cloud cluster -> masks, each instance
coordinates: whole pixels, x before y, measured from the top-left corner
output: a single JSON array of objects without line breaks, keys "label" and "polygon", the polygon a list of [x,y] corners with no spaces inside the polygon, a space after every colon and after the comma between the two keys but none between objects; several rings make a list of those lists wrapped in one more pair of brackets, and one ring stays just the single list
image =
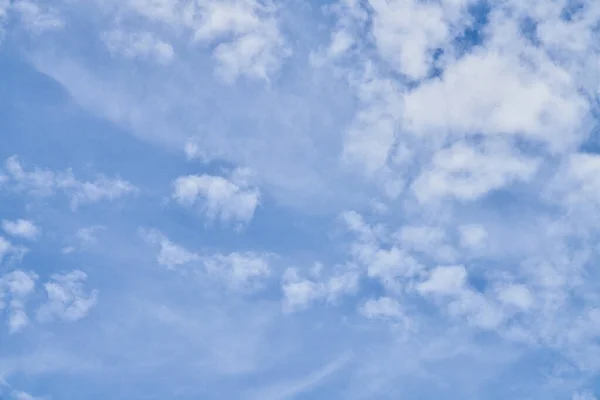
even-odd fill
[{"label": "cloud cluster", "polygon": [[[81,271],[75,270],[66,274],[52,276],[51,280],[43,285],[47,298],[44,302],[37,305],[37,320],[42,323],[50,322],[56,319],[67,321],[76,321],[86,316],[91,308],[97,303],[98,290],[88,292],[85,288],[85,282],[87,275]],[[15,333],[21,330],[29,324],[30,320],[26,310],[28,301],[36,292],[36,283],[40,277],[36,274],[17,269],[0,276],[0,312],[6,309],[8,314],[7,322],[10,333]]]}]

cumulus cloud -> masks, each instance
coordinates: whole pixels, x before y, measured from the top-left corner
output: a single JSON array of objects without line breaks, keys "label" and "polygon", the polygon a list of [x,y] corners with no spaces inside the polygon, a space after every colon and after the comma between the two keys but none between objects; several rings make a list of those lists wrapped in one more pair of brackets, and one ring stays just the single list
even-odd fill
[{"label": "cumulus cloud", "polygon": [[51,322],[55,320],[60,320],[71,322],[79,320],[87,316],[90,310],[96,305],[98,298],[98,290],[87,290],[86,286],[87,274],[79,270],[74,270],[68,273],[53,275],[50,281],[44,284],[44,288],[46,292],[47,299],[45,303],[41,305],[37,311],[37,317],[40,322]]},{"label": "cumulus cloud", "polygon": [[230,179],[218,176],[206,175],[188,175],[177,178],[174,182],[173,198],[179,203],[186,206],[197,206],[208,218],[228,222],[247,223],[251,220],[260,201],[260,191],[249,184],[244,177],[245,173],[243,170],[235,170]]},{"label": "cumulus cloud", "polygon": [[457,144],[448,149],[441,150],[434,156],[430,169],[425,169],[412,185],[412,189],[420,202],[426,202],[446,197],[454,198],[461,201],[469,201],[476,200],[493,191],[515,182],[528,181],[532,178],[538,167],[538,160],[520,154],[513,148],[505,143],[486,143],[482,146],[473,147],[463,143]]},{"label": "cumulus cloud", "polygon": [[195,26],[194,39],[200,43],[215,44],[213,56],[217,64],[217,72],[226,82],[232,82],[242,75],[250,78],[267,79],[278,70],[281,63],[289,54],[289,50],[278,26],[277,17],[277,5],[269,1],[265,2],[253,1],[229,1],[225,2],[211,1],[200,2],[199,13],[199,23]]},{"label": "cumulus cloud", "polygon": [[41,229],[32,222],[28,220],[19,219],[14,221],[2,220],[2,229],[8,234],[12,236],[17,237],[24,238],[30,240],[36,240],[41,233]]},{"label": "cumulus cloud", "polygon": [[113,179],[100,175],[93,181],[81,181],[76,179],[71,170],[56,172],[46,169],[35,168],[30,171],[26,171],[16,156],[10,156],[5,163],[5,170],[7,174],[5,185],[16,191],[34,196],[47,197],[59,192],[66,194],[70,199],[71,208],[75,210],[82,204],[93,203],[105,200],[112,201],[138,191],[132,184],[119,178]]}]

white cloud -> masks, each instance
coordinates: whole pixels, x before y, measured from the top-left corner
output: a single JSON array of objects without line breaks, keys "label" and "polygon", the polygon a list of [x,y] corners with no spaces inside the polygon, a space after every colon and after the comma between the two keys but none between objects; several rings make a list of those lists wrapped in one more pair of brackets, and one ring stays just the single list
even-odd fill
[{"label": "white cloud", "polygon": [[16,390],[11,393],[11,398],[14,400],[43,400],[46,398],[44,397],[37,397],[30,394],[26,392]]},{"label": "white cloud", "polygon": [[19,308],[15,308],[10,315],[8,324],[10,333],[15,333],[19,331],[29,324],[29,319],[27,315],[23,309]]},{"label": "white cloud", "polygon": [[174,49],[170,44],[162,40],[150,32],[135,32],[125,31],[121,29],[115,29],[103,34],[102,38],[110,52],[124,57],[129,59],[133,59],[137,58],[154,60],[162,64],[167,64],[171,62],[174,56]]},{"label": "white cloud", "polygon": [[395,300],[389,297],[381,297],[377,299],[370,299],[360,306],[359,312],[363,315],[368,318],[397,319],[402,319],[405,317],[405,313],[401,305]]},{"label": "white cloud", "polygon": [[596,400],[597,398],[592,392],[588,391],[580,391],[582,392],[577,392],[573,394],[572,399],[573,400]]},{"label": "white cloud", "polygon": [[14,259],[12,260],[20,260],[27,251],[26,247],[20,246],[16,246],[6,239],[0,236],[0,265],[6,260],[9,255],[12,257],[8,260]]},{"label": "white cloud", "polygon": [[306,376],[292,380],[272,384],[256,392],[250,393],[249,397],[243,397],[249,399],[254,399],[258,398],[272,400],[290,400],[296,398],[301,394],[309,393],[321,384],[324,384],[326,379],[343,368],[350,362],[352,358],[351,354],[343,354],[312,372]]},{"label": "white cloud", "polygon": [[30,0],[14,0],[10,9],[18,14],[22,24],[33,34],[40,34],[49,31],[60,29],[64,27],[65,23],[59,13],[54,8],[41,6],[38,2]]},{"label": "white cloud", "polygon": [[488,192],[500,189],[514,182],[526,182],[532,179],[538,168],[539,160],[520,154],[518,150],[503,142],[486,142],[482,145],[474,146],[461,142],[439,152],[434,157],[430,168],[424,170],[412,185],[412,189],[420,202],[433,201],[450,197],[462,201],[473,201],[485,196]]},{"label": "white cloud", "polygon": [[288,268],[284,273],[282,278],[283,304],[284,311],[291,312],[306,308],[315,301],[324,300],[330,303],[334,303],[343,295],[353,294],[358,288],[359,278],[358,272],[352,268],[345,267],[343,268],[338,268],[326,276],[321,276],[321,269],[313,270],[314,279],[302,278],[297,268]]},{"label": "white cloud", "polygon": [[572,140],[574,131],[587,111],[585,103],[564,71],[552,66],[549,61],[531,71],[517,56],[503,55],[494,51],[473,53],[449,66],[441,78],[428,81],[406,96],[404,114],[407,127],[420,135],[453,133],[462,136],[466,133],[480,133],[492,135],[522,135],[561,150]]},{"label": "white cloud", "polygon": [[386,289],[396,292],[402,289],[407,280],[419,275],[424,267],[413,255],[404,248],[396,246],[393,239],[386,234],[384,228],[380,226],[371,226],[366,223],[361,215],[353,211],[342,214],[343,220],[350,232],[354,233],[357,237],[350,247],[350,252],[354,263],[365,268],[368,276],[378,280]]},{"label": "white cloud", "polygon": [[235,170],[231,179],[203,174],[204,175],[190,175],[177,178],[174,182],[174,189],[173,198],[182,205],[193,206],[198,203],[201,210],[209,219],[216,219],[226,222],[248,223],[252,218],[260,200],[260,193],[258,189],[249,185],[243,177],[243,170]]},{"label": "white cloud", "polygon": [[487,242],[488,234],[486,230],[483,226],[475,224],[469,224],[465,225],[461,225],[458,229],[459,233],[459,240],[462,247],[469,250],[480,250],[484,248]]},{"label": "white cloud", "polygon": [[266,80],[279,69],[281,62],[290,54],[289,50],[277,25],[276,14],[277,10],[275,3],[267,2],[251,1],[204,1],[200,3],[199,23],[193,36],[197,41],[216,44],[213,51],[213,57],[218,62],[217,72],[226,82],[233,82],[240,76]]},{"label": "white cloud", "polygon": [[[111,67],[78,75],[64,65],[90,65],[90,59],[58,49],[57,57],[66,57],[58,72],[44,59],[49,76],[57,77],[77,100],[88,106],[109,107],[109,117],[141,136],[180,152],[185,147],[187,158],[219,159],[235,165],[261,165],[259,181],[268,191],[281,182],[290,186],[294,198],[312,190],[327,203],[326,212],[337,213],[342,206],[363,209],[363,198],[384,202],[388,213],[364,217],[351,211],[343,216],[354,237],[349,244],[349,261],[358,268],[348,273],[288,270],[281,281],[284,306],[291,310],[339,298],[344,293],[370,294],[372,282],[358,289],[359,277],[375,280],[382,297],[356,299],[363,316],[393,320],[401,317],[404,306],[440,329],[449,326],[475,342],[479,328],[491,330],[501,338],[490,343],[517,341],[534,343],[580,361],[581,368],[597,371],[598,362],[594,363],[598,304],[594,274],[600,168],[595,155],[572,153],[586,136],[589,100],[597,97],[598,48],[595,44],[598,5],[586,0],[582,11],[570,21],[559,20],[563,2],[509,0],[493,5],[485,28],[478,33],[482,42],[471,49],[462,29],[476,19],[465,14],[471,0],[443,0],[432,2],[409,0],[342,1],[333,5],[341,10],[326,17],[335,26],[330,36],[322,32],[321,21],[287,20],[286,31],[303,35],[281,41],[279,11],[268,2],[232,1],[129,0],[114,6],[121,19],[114,26],[130,26],[126,8],[137,14],[135,30],[178,45],[178,61],[167,79],[142,74],[125,83]],[[213,220],[248,223],[253,217],[261,195],[250,179],[233,176],[189,175],[175,180],[174,200],[196,208]],[[162,237],[155,240],[158,262],[170,268],[189,266],[232,288],[253,287],[271,272],[270,258],[252,253],[205,254],[188,250]],[[230,83],[242,77],[271,80],[268,90],[242,84],[225,88],[212,80],[196,54],[185,60],[190,35],[213,55],[220,76]],[[307,72],[302,64],[293,65],[279,80],[273,79],[291,43],[302,53],[316,47],[324,50],[312,60],[322,68]],[[148,37],[124,34],[112,43],[127,56],[162,57]],[[38,193],[60,191],[44,169],[21,172],[21,186]],[[405,303],[420,295],[451,321]],[[484,285],[468,285],[467,271],[476,271]],[[532,18],[535,32],[522,33],[525,18]],[[150,91],[165,101],[156,106],[145,98]],[[190,125],[201,132],[188,143]],[[325,36],[332,38],[327,47],[316,43]],[[512,192],[507,196],[485,196],[495,191]],[[424,335],[418,335],[419,346],[429,347]],[[285,1],[285,11],[301,9]],[[315,185],[308,177],[316,171],[319,176]],[[4,184],[16,181],[8,171]],[[341,76],[341,85],[327,86]],[[302,208],[314,213],[311,202]],[[237,133],[248,125],[249,133]],[[444,52],[434,61],[436,50]],[[452,43],[460,35],[460,46]]]},{"label": "white cloud", "polygon": [[15,155],[6,159],[5,168],[8,174],[7,182],[14,190],[36,196],[49,196],[59,191],[70,197],[72,209],[76,209],[82,204],[98,202],[104,200],[112,201],[130,194],[136,193],[137,189],[130,183],[121,179],[110,179],[100,174],[94,181],[80,181],[75,178],[72,171],[57,172],[37,168],[27,173]]},{"label": "white cloud", "polygon": [[408,225],[402,227],[399,232],[398,238],[402,246],[408,250],[422,253],[441,262],[453,262],[458,256],[456,251],[448,242],[445,230],[437,226],[415,225]]},{"label": "white cloud", "polygon": [[19,237],[24,238],[30,240],[36,240],[41,233],[41,229],[32,222],[27,220],[19,219],[14,221],[2,220],[2,229],[8,234],[15,237]]},{"label": "white cloud", "polygon": [[53,275],[51,281],[44,284],[47,297],[47,301],[38,308],[37,317],[40,322],[50,322],[56,319],[70,322],[79,320],[87,316],[91,308],[96,305],[98,297],[98,290],[87,291],[85,283],[88,275],[78,269],[65,274],[57,274]]},{"label": "white cloud", "polygon": [[262,287],[263,280],[271,274],[268,257],[264,255],[249,252],[245,253],[240,253],[234,252],[227,254],[215,254],[203,258],[203,262],[208,275],[216,279],[231,290],[244,292],[253,291]]},{"label": "white cloud", "polygon": [[217,253],[201,255],[190,251],[173,242],[160,232],[156,230],[141,229],[140,233],[143,239],[149,243],[159,247],[159,252],[157,256],[157,263],[171,269],[186,266],[193,267],[192,271],[204,273],[203,278],[207,277],[222,286],[234,292],[247,293],[255,291],[263,287],[264,280],[271,275],[270,263],[271,255],[248,252],[234,252],[226,254]]},{"label": "white cloud", "polygon": [[522,310],[529,310],[534,304],[534,300],[533,296],[531,292],[525,285],[521,284],[512,284],[500,289],[498,295],[499,300],[504,304],[516,307]]},{"label": "white cloud", "polygon": [[[35,291],[35,283],[38,277],[33,273],[28,273],[21,270],[15,270],[0,277],[0,302],[2,304],[3,292],[9,295],[8,307],[9,311],[8,324],[10,333],[15,333],[21,330],[28,324],[29,320],[25,310],[25,305],[27,298]],[[2,308],[0,305],[0,312]]]},{"label": "white cloud", "polygon": [[433,51],[444,44],[449,36],[449,27],[446,23],[444,11],[437,3],[424,3],[412,0],[395,0],[391,1],[379,0],[370,0],[369,3],[374,12],[373,25],[373,33],[379,52],[395,69],[413,79],[420,79],[426,77],[432,65]]},{"label": "white cloud", "polygon": [[96,225],[94,226],[89,226],[77,229],[72,238],[67,241],[68,244],[61,249],[61,252],[66,255],[66,254],[70,254],[76,251],[87,250],[89,249],[99,241],[97,236],[100,231],[108,229],[104,226],[100,225]]},{"label": "white cloud", "polygon": [[456,294],[463,290],[466,284],[467,273],[464,266],[443,266],[434,268],[430,273],[428,279],[417,286],[418,291],[424,294],[433,293],[431,294],[449,295]]},{"label": "white cloud", "polygon": [[[7,20],[9,8],[11,4],[11,0],[0,0],[0,44],[1,44],[4,38],[5,32],[5,28],[4,26]],[[0,184],[2,180],[0,176]]]},{"label": "white cloud", "polygon": [[9,241],[2,237],[0,237],[0,262],[2,262],[6,254],[12,249],[12,245]]},{"label": "white cloud", "polygon": [[278,26],[277,7],[272,1],[244,0],[229,0],[225,1],[203,0],[190,4],[184,1],[140,0],[131,0],[125,3],[125,7],[151,21],[158,21],[177,31],[185,30],[191,36],[194,42],[211,47],[213,57],[216,62],[216,72],[225,82],[234,83],[239,77],[267,80],[278,71],[282,62],[289,56],[290,51]]},{"label": "white cloud", "polygon": [[364,71],[360,73],[359,77],[350,81],[357,87],[357,93],[362,105],[348,129],[344,138],[344,144],[342,158],[346,163],[358,165],[367,176],[373,177],[375,173],[384,173],[389,158],[393,158],[390,154],[398,133],[399,121],[399,115],[403,102],[402,97],[403,91],[396,82],[382,76],[375,66],[367,64]]},{"label": "white cloud", "polygon": [[598,197],[600,189],[600,156],[593,154],[576,153],[568,157],[560,168],[552,184],[548,186],[546,195],[547,199],[554,203],[557,203],[563,206],[575,215],[579,215],[591,222],[596,220],[600,216],[597,211],[600,204]]},{"label": "white cloud", "polygon": [[157,261],[159,265],[165,266],[169,269],[175,269],[176,267],[200,260],[200,256],[197,255],[174,243],[161,233],[155,230],[147,230],[141,229],[140,233],[143,239],[152,244],[159,246],[159,252],[157,256]]}]

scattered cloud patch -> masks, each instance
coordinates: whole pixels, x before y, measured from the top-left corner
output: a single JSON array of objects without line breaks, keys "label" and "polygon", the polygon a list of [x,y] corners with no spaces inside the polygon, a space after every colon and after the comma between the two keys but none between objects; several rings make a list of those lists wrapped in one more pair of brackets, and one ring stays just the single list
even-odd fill
[{"label": "scattered cloud patch", "polygon": [[181,246],[174,243],[161,233],[155,230],[149,230],[141,229],[140,232],[142,238],[151,244],[159,247],[159,252],[157,256],[157,261],[159,265],[163,265],[169,269],[175,269],[176,267],[200,260],[200,256],[187,250]]},{"label": "scattered cloud patch", "polygon": [[41,322],[51,322],[55,320],[60,320],[71,322],[79,320],[87,316],[89,312],[96,304],[98,300],[98,290],[87,290],[86,286],[87,274],[79,270],[74,270],[65,274],[57,274],[53,275],[50,281],[44,284],[47,299],[45,303],[40,306],[37,312],[37,319]]},{"label": "scattered cloud patch", "polygon": [[26,300],[34,291],[37,278],[37,274],[25,272],[21,270],[15,270],[0,277],[0,313],[4,307],[3,300],[8,295],[8,325],[10,333],[15,333],[21,330],[29,323],[29,319],[25,311]]},{"label": "scattered cloud patch", "polygon": [[322,276],[321,268],[317,269],[312,277],[303,277],[297,268],[288,268],[284,273],[282,278],[283,308],[285,312],[292,312],[308,308],[313,303],[317,301],[324,301],[330,303],[335,303],[341,296],[354,294],[358,288],[360,274],[353,268],[339,268],[326,276]]},{"label": "scattered cloud patch", "polygon": [[7,177],[5,184],[14,190],[32,196],[47,197],[59,192],[66,194],[70,199],[71,208],[75,210],[82,204],[95,203],[103,200],[112,201],[137,192],[137,188],[127,181],[120,179],[110,179],[100,174],[94,181],[81,181],[76,179],[71,170],[60,172],[55,172],[45,169],[35,168],[31,171],[26,171],[16,156],[6,159],[5,166]]},{"label": "scattered cloud patch", "polygon": [[28,220],[19,219],[14,221],[6,220],[2,220],[2,229],[9,235],[30,240],[36,240],[41,233],[41,229],[32,222]]},{"label": "scattered cloud patch", "polygon": [[243,224],[250,222],[260,202],[260,191],[249,183],[245,177],[246,171],[238,169],[234,171],[230,179],[219,176],[205,175],[207,174],[181,176],[174,181],[173,199],[183,206],[196,207],[211,220],[218,220],[224,222],[235,222]]}]

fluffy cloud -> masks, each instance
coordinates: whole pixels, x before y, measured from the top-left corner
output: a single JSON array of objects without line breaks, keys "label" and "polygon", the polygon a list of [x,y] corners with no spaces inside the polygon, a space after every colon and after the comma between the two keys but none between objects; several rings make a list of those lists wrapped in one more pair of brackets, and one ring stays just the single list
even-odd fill
[{"label": "fluffy cloud", "polygon": [[37,317],[40,322],[50,322],[56,320],[61,320],[69,322],[80,320],[85,317],[96,304],[98,299],[98,290],[86,290],[86,286],[87,274],[79,270],[75,270],[65,274],[57,274],[53,275],[51,280],[43,285],[47,296],[47,301],[38,308]]},{"label": "fluffy cloud", "polygon": [[19,237],[24,238],[30,240],[36,240],[41,233],[41,229],[32,222],[27,220],[19,219],[14,221],[2,220],[2,229],[8,234],[15,237]]},{"label": "fluffy cloud", "polygon": [[101,175],[93,181],[81,181],[76,179],[71,171],[55,172],[45,169],[35,168],[31,171],[26,171],[15,155],[5,161],[6,179],[4,184],[16,191],[25,193],[34,196],[50,196],[57,192],[64,192],[70,199],[72,209],[77,209],[81,204],[93,203],[105,200],[112,201],[129,194],[135,193],[137,189],[130,183],[121,179],[110,179]]},{"label": "fluffy cloud", "polygon": [[419,292],[445,295],[458,293],[464,289],[467,275],[464,266],[446,266],[444,267],[437,267],[431,271],[430,275],[427,280],[419,284],[417,288]]},{"label": "fluffy cloud", "polygon": [[204,1],[199,3],[198,23],[194,33],[195,40],[209,44],[216,43],[213,52],[213,56],[217,63],[217,72],[226,82],[232,82],[242,75],[252,78],[266,79],[278,70],[281,63],[289,54],[289,50],[278,27],[276,16],[277,6],[269,1],[263,2],[253,1]]},{"label": "fluffy cloud", "polygon": [[258,189],[251,186],[244,177],[245,173],[243,170],[235,170],[230,179],[218,176],[206,175],[190,175],[177,178],[174,182],[173,198],[182,205],[191,206],[199,206],[200,210],[210,219],[216,219],[225,222],[230,222],[248,223],[252,218],[260,200],[260,193]]},{"label": "fluffy cloud", "polygon": [[477,200],[491,191],[500,189],[514,182],[527,181],[532,178],[538,167],[538,160],[520,154],[515,149],[503,142],[485,143],[481,146],[471,146],[464,143],[459,143],[447,149],[442,150],[434,156],[430,169],[425,169],[412,185],[412,189],[420,202],[426,202],[442,198],[449,197],[462,201],[470,201]]},{"label": "fluffy cloud", "polygon": [[492,51],[473,53],[448,66],[442,77],[424,83],[405,97],[404,115],[407,128],[419,134],[446,134],[463,135],[471,133],[494,135],[520,135],[549,145],[555,149],[563,149],[573,138],[573,134],[587,111],[587,105],[568,75],[562,70],[554,66],[550,60],[544,60],[533,69],[522,62],[518,55],[507,55]]}]

